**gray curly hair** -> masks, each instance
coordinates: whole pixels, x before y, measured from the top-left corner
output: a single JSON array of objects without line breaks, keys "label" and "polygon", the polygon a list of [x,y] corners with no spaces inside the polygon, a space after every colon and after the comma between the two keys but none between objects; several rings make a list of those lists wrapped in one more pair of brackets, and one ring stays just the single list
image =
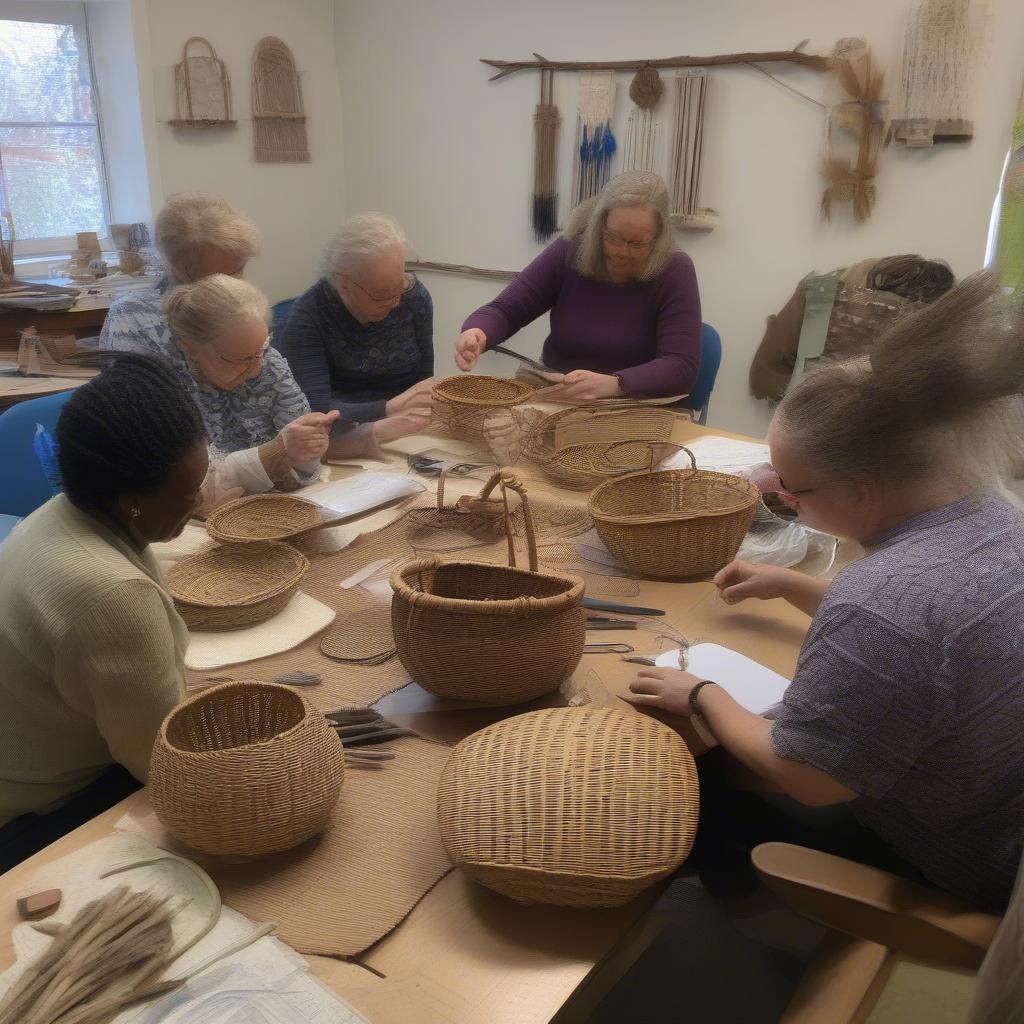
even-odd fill
[{"label": "gray curly hair", "polygon": [[202,247],[211,247],[246,261],[256,255],[259,249],[259,233],[253,222],[237,211],[225,199],[200,193],[180,193],[170,197],[156,217],[155,226],[156,243],[164,256],[174,279],[181,283],[191,283],[199,277],[199,254]]},{"label": "gray curly hair", "polygon": [[168,293],[163,304],[169,327],[177,339],[203,345],[213,345],[239,321],[249,317],[268,323],[271,317],[267,299],[257,288],[245,281],[223,274],[213,274],[194,282],[178,286]]},{"label": "gray curly hair", "polygon": [[366,211],[348,220],[325,248],[321,261],[321,275],[332,282],[340,275],[351,275],[359,271],[368,260],[397,249],[404,252],[409,242],[406,235],[395,219],[384,214]]}]

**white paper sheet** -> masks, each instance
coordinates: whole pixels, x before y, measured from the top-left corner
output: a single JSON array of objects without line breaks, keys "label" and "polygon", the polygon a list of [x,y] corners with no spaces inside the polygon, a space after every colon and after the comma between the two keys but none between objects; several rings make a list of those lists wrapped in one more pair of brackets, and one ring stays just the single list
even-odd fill
[{"label": "white paper sheet", "polygon": [[[735,474],[771,460],[768,445],[715,436],[705,436],[691,442],[686,445],[693,453],[699,468],[715,471]],[[690,460],[685,452],[679,451],[659,464],[658,469],[681,469],[690,467]]]},{"label": "white paper sheet", "polygon": [[305,492],[304,496],[318,503],[329,512],[341,516],[353,516],[369,511],[387,503],[426,490],[423,484],[407,474],[380,472],[366,472],[341,480],[333,481],[319,488]]}]

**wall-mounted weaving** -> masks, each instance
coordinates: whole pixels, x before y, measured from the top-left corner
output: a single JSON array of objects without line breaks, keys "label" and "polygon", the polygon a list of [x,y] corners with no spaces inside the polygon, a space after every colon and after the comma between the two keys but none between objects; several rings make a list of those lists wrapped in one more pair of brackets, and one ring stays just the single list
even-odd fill
[{"label": "wall-mounted weaving", "polygon": [[613,72],[585,73],[581,76],[573,179],[574,183],[573,205],[597,194],[609,179],[611,164],[617,145],[612,129],[615,108],[616,80]]},{"label": "wall-mounted weaving", "polygon": [[545,241],[556,232],[558,223],[557,166],[557,153],[560,122],[560,115],[553,96],[553,71],[541,70],[540,101],[536,109],[534,118],[535,132],[535,170],[533,204],[533,225],[537,241]]},{"label": "wall-mounted weaving", "polygon": [[251,93],[254,130],[254,154],[257,162],[308,162],[310,158],[300,85],[293,55],[285,43],[275,37],[264,37],[257,45],[253,60]]},{"label": "wall-mounted weaving", "polygon": [[674,129],[670,176],[671,192],[673,199],[673,225],[684,230],[712,230],[718,222],[718,213],[714,210],[700,207],[699,200],[704,151],[705,115],[709,78],[705,71],[679,74],[674,81]]},{"label": "wall-mounted weaving", "polygon": [[656,68],[648,64],[638,69],[630,85],[629,94],[635,105],[629,115],[624,133],[622,169],[657,172],[660,166],[660,144],[661,122],[655,119],[654,112],[664,93],[664,85]]},{"label": "wall-mounted weaving", "polygon": [[[217,125],[232,125],[236,123],[231,116],[230,79],[223,61],[219,59],[211,43],[203,37],[192,37],[184,44],[181,61],[175,66],[176,116],[169,124],[175,127],[207,127]],[[194,52],[200,47],[205,47],[208,53]],[[193,53],[188,52],[193,46]]]}]

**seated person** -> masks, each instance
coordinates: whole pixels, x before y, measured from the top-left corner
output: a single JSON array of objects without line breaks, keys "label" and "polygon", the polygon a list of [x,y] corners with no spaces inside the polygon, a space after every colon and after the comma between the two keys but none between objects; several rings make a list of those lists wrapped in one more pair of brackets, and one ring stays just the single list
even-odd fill
[{"label": "seated person", "polygon": [[472,371],[483,351],[502,343],[543,314],[550,313],[550,332],[543,348],[543,364],[566,375],[564,381],[540,392],[553,400],[578,403],[617,397],[663,397],[688,394],[696,378],[701,356],[701,309],[693,261],[684,253],[674,250],[668,193],[659,175],[634,170],[612,178],[598,196],[579,205],[572,213],[564,236],[554,241],[491,302],[469,316],[455,345],[455,360],[461,371]]},{"label": "seated person", "polygon": [[398,224],[381,214],[364,213],[349,220],[329,245],[322,258],[322,278],[294,302],[279,345],[314,412],[338,411],[345,420],[361,423],[430,408],[433,367],[433,306],[428,290],[405,270],[407,239]]},{"label": "seated person", "polygon": [[57,424],[58,460],[65,490],[20,523],[5,541],[0,566],[0,833],[0,870],[4,871],[118,801],[146,780],[153,741],[166,714],[183,699],[187,631],[162,583],[160,571],[148,545],[178,536],[194,511],[207,470],[208,455],[203,421],[177,375],[163,361],[128,354],[73,393]]},{"label": "seated person", "polygon": [[[830,585],[791,570],[734,561],[715,579],[725,603],[781,597],[813,616],[792,682],[770,721],[746,710],[723,689],[680,670],[644,669],[632,685],[632,702],[682,715],[699,713],[724,749],[784,796],[771,799],[778,819],[750,841],[795,841],[891,868],[896,858],[935,884],[983,907],[1001,911],[1009,899],[1024,841],[1024,748],[1020,739],[1024,700],[1024,515],[1002,495],[1020,449],[1024,379],[1024,317],[1002,302],[993,279],[978,274],[922,310],[902,318],[878,341],[869,360],[823,366],[797,380],[782,399],[768,431],[771,458],[783,490],[808,526],[857,540],[868,554],[845,568]],[[826,830],[815,834],[812,811],[834,815],[846,805],[846,838],[837,846]],[[728,818],[714,794],[702,794],[702,830]],[[802,838],[786,831],[799,818]]]},{"label": "seated person", "polygon": [[167,273],[154,287],[121,296],[112,303],[100,335],[100,350],[105,351],[133,351],[161,355],[171,338],[163,310],[163,300],[169,289],[179,284],[191,283],[214,273],[241,276],[248,261],[258,252],[258,232],[253,223],[236,211],[223,199],[198,193],[183,193],[171,197],[158,214],[155,223],[155,240],[167,264]]}]

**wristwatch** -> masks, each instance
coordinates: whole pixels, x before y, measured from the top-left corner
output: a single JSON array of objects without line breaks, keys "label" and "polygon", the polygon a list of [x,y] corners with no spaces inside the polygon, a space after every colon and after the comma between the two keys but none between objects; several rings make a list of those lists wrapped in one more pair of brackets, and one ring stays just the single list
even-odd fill
[{"label": "wristwatch", "polygon": [[712,680],[701,680],[692,689],[689,696],[689,703],[693,714],[699,715],[701,714],[698,702],[698,697],[700,692],[705,686],[712,685],[720,685]]}]

